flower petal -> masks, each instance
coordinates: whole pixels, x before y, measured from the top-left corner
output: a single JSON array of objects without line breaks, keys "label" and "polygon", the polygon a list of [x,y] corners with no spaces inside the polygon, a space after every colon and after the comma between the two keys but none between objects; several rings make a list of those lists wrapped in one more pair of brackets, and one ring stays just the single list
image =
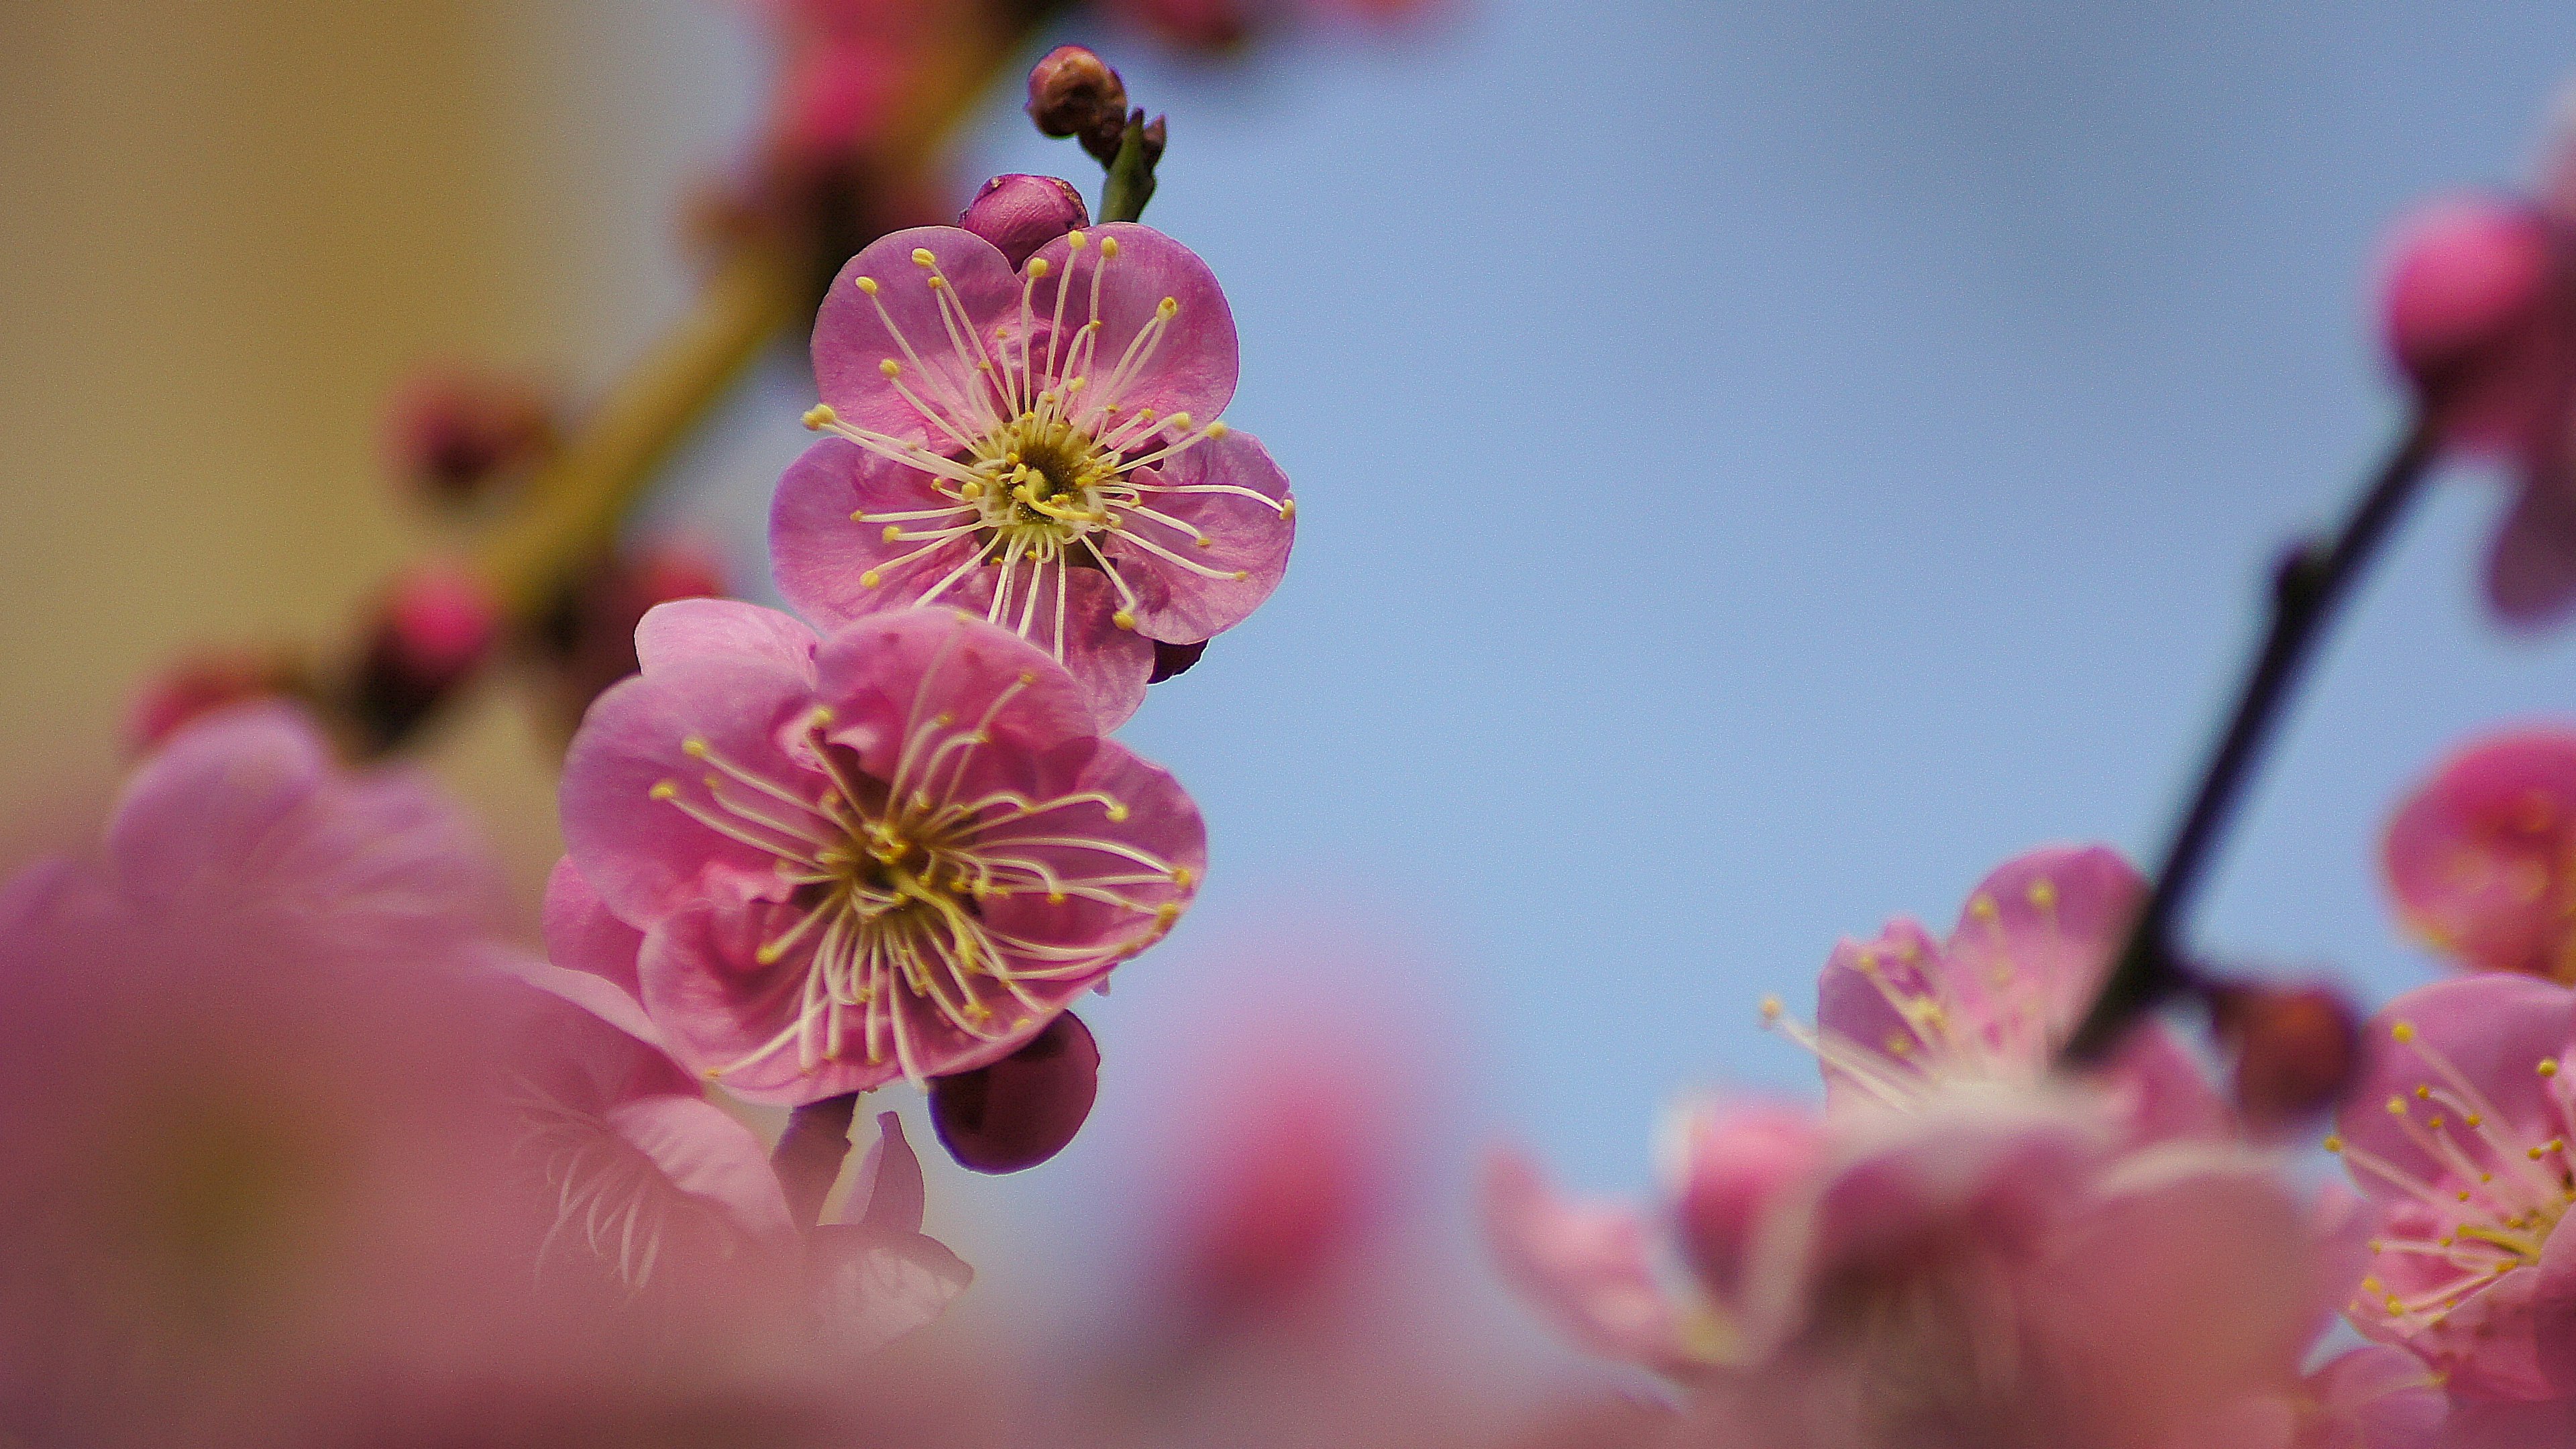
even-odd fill
[{"label": "flower petal", "polygon": [[549,877],[542,907],[543,932],[549,958],[556,967],[601,977],[632,997],[640,992],[637,961],[643,945],[643,933],[611,914],[567,856],[557,861]]},{"label": "flower petal", "polygon": [[[857,751],[867,774],[907,790],[919,787],[919,758],[907,758],[906,743],[984,730],[1022,750],[1039,751],[1094,735],[1098,728],[1077,684],[1052,658],[1008,631],[952,609],[919,609],[872,615],[832,633],[816,656],[820,695],[835,713],[828,737]],[[961,754],[978,759],[992,752],[967,748]]]},{"label": "flower petal", "polygon": [[808,1281],[817,1318],[825,1338],[848,1353],[868,1354],[934,1321],[973,1280],[973,1268],[937,1240],[918,1233],[890,1234],[864,1226],[828,1225],[813,1230],[806,1242]]},{"label": "flower petal", "polygon": [[[1139,592],[1138,631],[1171,644],[1199,642],[1241,622],[1269,597],[1284,574],[1295,530],[1294,516],[1277,506],[1289,499],[1289,481],[1256,438],[1240,431],[1200,441],[1155,469],[1138,469],[1132,480],[1146,490],[1144,506],[1181,526],[1132,515],[1105,547],[1123,575]],[[1219,485],[1250,488],[1274,504],[1232,493],[1158,492],[1151,490],[1203,488]],[[1196,568],[1173,562],[1162,554],[1178,555]],[[1211,578],[1196,569],[1213,570],[1223,576]]]},{"label": "flower petal", "polygon": [[2060,846],[2031,851],[1998,867],[1973,891],[1944,952],[1950,987],[1960,998],[1986,1003],[1985,1015],[1997,1030],[2008,1030],[2026,1014],[2020,1001],[2036,997],[2049,1042],[2063,1041],[2088,1005],[2145,896],[2144,880],[2117,853],[2101,846]]},{"label": "flower petal", "polygon": [[1584,1346],[1597,1354],[1671,1372],[1685,1372],[1703,1365],[1690,1350],[1681,1312],[1657,1280],[1648,1259],[1646,1226],[1634,1213],[1621,1208],[1578,1206],[1558,1196],[1527,1157],[1503,1151],[1489,1159],[1479,1193],[1486,1237],[1503,1275]]},{"label": "flower petal", "polygon": [[2576,731],[2533,728],[2487,738],[2449,758],[2401,806],[2389,823],[2380,851],[2384,874],[2407,926],[2434,948],[2476,967],[2567,979],[2576,969],[2576,820]]},{"label": "flower petal", "polygon": [[[1112,223],[1081,233],[1086,244],[1077,251],[1068,236],[1047,243],[1030,261],[1046,263],[1049,275],[1035,286],[1034,305],[1041,324],[1051,319],[1061,298],[1066,351],[1055,353],[1058,377],[1085,376],[1087,409],[1074,420],[1096,436],[1147,407],[1162,417],[1184,412],[1201,425],[1216,419],[1233,396],[1239,373],[1238,339],[1231,312],[1212,272],[1191,250],[1153,228],[1133,223]],[[1130,350],[1167,298],[1176,308],[1147,348]],[[1074,336],[1092,319],[1101,324],[1078,358],[1071,355]],[[1039,344],[1041,373],[1049,348]]]},{"label": "flower petal", "polygon": [[639,1098],[611,1109],[605,1116],[609,1129],[650,1158],[677,1189],[716,1206],[743,1232],[755,1238],[782,1238],[795,1232],[765,1145],[749,1128],[720,1108],[698,1096],[657,1095]]},{"label": "flower petal", "polygon": [[809,674],[817,640],[813,631],[791,615],[734,599],[706,597],[674,600],[656,605],[640,620],[634,640],[641,667],[649,673],[688,657],[738,654],[768,659]]},{"label": "flower petal", "polygon": [[[825,295],[813,332],[812,354],[819,395],[849,425],[948,453],[963,446],[899,391],[897,381],[959,431],[978,436],[997,420],[996,403],[976,365],[990,355],[990,328],[1017,320],[1021,283],[996,247],[956,227],[918,227],[890,233],[871,244],[843,266]],[[921,251],[931,255],[950,295],[962,304],[973,330],[944,315],[932,271],[914,260]],[[890,360],[900,370],[896,379],[886,377],[881,366]],[[863,277],[876,283],[873,297],[858,284]]]},{"label": "flower petal", "polygon": [[[940,529],[951,519],[913,519],[892,524],[853,517],[958,508],[957,521],[971,521],[974,513],[934,487],[928,474],[873,453],[843,438],[825,438],[812,445],[783,475],[772,501],[769,534],[773,576],[783,598],[828,629],[883,610],[911,607],[985,547],[970,533],[941,542],[885,538],[889,526],[913,534]],[[991,588],[976,577],[991,570],[978,565],[941,594],[939,602],[982,609]],[[959,585],[981,583],[981,592]]]},{"label": "flower petal", "polygon": [[840,1017],[843,1050],[837,1059],[821,1056],[829,1044],[819,1017],[812,1048],[818,1058],[809,1069],[802,1059],[807,1046],[797,1036],[813,948],[812,932],[771,965],[762,965],[756,955],[763,943],[782,937],[801,917],[791,907],[755,903],[728,907],[692,906],[668,916],[648,933],[642,960],[643,1004],[679,1059],[701,1076],[748,1100],[790,1107],[876,1087],[900,1075],[902,1067],[890,1049],[882,1061],[868,1061],[863,1008],[831,1007]]}]

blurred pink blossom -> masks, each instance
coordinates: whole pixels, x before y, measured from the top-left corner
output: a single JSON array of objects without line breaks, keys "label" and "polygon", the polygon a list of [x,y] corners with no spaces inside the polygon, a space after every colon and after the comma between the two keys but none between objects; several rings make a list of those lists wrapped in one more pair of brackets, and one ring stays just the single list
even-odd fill
[{"label": "blurred pink blossom", "polygon": [[1239,358],[1232,316],[1214,277],[1194,254],[1156,230],[1124,222],[1067,234],[1039,248],[1016,273],[993,243],[960,228],[916,228],[883,237],[850,261],[827,293],[814,329],[813,360],[822,402],[806,420],[827,436],[785,473],[773,502],[770,539],[776,583],[791,604],[827,625],[932,602],[976,611],[1041,648],[1080,679],[1105,730],[1132,715],[1155,668],[1157,643],[1194,644],[1243,621],[1283,576],[1294,530],[1288,480],[1257,441],[1217,419],[1234,392]]},{"label": "blurred pink blossom", "polygon": [[2405,993],[2374,1017],[2368,1033],[2377,1046],[2328,1143],[2384,1218],[2371,1244],[2371,1266],[2347,1312],[2365,1335],[2411,1349],[2443,1376],[2454,1394],[2472,1399],[2563,1400],[2576,1391],[2576,1287],[2568,1276],[2576,1239],[2554,1233],[2576,1192],[2569,1162],[2570,1096],[2559,1066],[2576,1037],[2576,991],[2521,975],[2497,973],[2455,978]]},{"label": "blurred pink blossom", "polygon": [[901,1075],[920,1082],[1006,1058],[1118,964],[1160,938],[1194,896],[1206,855],[1198,811],[1168,774],[1099,736],[1077,685],[1051,659],[1006,631],[943,609],[874,615],[821,641],[786,615],[733,601],[695,600],[656,608],[638,632],[644,674],[603,694],[571,746],[561,793],[570,859],[610,914],[644,936],[638,972],[645,1008],[681,1061],[749,1099],[793,1105],[869,1089]]},{"label": "blurred pink blossom", "polygon": [[2406,927],[2429,946],[2471,968],[2528,973],[2564,982],[2576,981],[2576,730],[2532,727],[2479,740],[2450,757],[2400,805],[2386,828],[2381,854],[2383,871]]}]

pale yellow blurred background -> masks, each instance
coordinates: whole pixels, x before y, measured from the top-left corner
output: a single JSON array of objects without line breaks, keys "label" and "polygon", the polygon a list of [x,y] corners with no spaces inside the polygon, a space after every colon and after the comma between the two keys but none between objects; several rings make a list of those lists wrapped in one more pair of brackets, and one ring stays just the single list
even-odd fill
[{"label": "pale yellow blurred background", "polygon": [[[89,830],[119,768],[115,722],[143,674],[195,642],[289,642],[343,648],[355,616],[389,572],[445,535],[387,487],[376,449],[383,395],[416,364],[450,359],[538,369],[580,396],[610,376],[683,306],[691,276],[675,233],[678,195],[742,137],[760,60],[751,30],[718,0],[250,0],[56,4],[0,3],[0,568],[0,793],[10,820],[69,818]],[[511,688],[488,686],[434,731],[424,755],[477,806],[531,897],[555,846],[548,740]]]}]

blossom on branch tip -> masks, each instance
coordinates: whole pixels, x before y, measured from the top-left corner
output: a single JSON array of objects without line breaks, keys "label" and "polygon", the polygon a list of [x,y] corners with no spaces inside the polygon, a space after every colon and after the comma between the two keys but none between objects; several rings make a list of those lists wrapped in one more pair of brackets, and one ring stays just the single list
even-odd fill
[{"label": "blossom on branch tip", "polygon": [[875,614],[820,640],[773,610],[704,599],[657,608],[638,631],[643,674],[604,693],[570,746],[560,798],[570,859],[610,913],[645,936],[638,970],[644,1004],[677,1055],[698,1072],[753,1100],[794,1105],[873,1088],[900,1075],[920,1083],[1008,1058],[1116,965],[1160,939],[1192,899],[1205,864],[1205,833],[1195,807],[1168,774],[1100,736],[1077,683],[1036,647],[989,623],[943,609]]},{"label": "blossom on branch tip", "polygon": [[2380,852],[2383,872],[2405,927],[2433,949],[2473,969],[2523,972],[2576,985],[2576,730],[2531,727],[2478,741],[2451,756],[2401,804],[2387,825]]},{"label": "blossom on branch tip", "polygon": [[1287,479],[1257,441],[1217,418],[1235,390],[1238,354],[1233,320],[1213,275],[1188,249],[1143,225],[1112,224],[1059,237],[1032,254],[1016,276],[993,244],[960,228],[920,228],[885,236],[845,266],[819,312],[812,351],[823,402],[806,419],[824,437],[784,475],[772,506],[770,538],[776,583],[790,603],[827,626],[922,603],[972,610],[1038,646],[1080,680],[1104,729],[1134,712],[1162,644],[1196,644],[1244,620],[1277,586],[1293,540],[1295,507]]}]

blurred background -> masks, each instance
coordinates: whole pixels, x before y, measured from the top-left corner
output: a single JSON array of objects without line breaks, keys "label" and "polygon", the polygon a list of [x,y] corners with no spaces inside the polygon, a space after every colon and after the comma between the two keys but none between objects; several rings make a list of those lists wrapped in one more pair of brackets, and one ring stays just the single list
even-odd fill
[{"label": "blurred background", "polygon": [[[934,1162],[933,1207],[1000,1293],[1071,1245],[1114,1259],[1143,1216],[1119,1186],[1186,1136],[1156,1104],[1187,1096],[1220,1021],[1366,1021],[1435,1201],[1483,1143],[1521,1140],[1588,1189],[1642,1188],[1658,1109],[1704,1087],[1809,1092],[1813,1064],[1756,1027],[1765,992],[1805,1009],[1827,948],[1903,912],[1945,929],[1970,884],[2004,856],[2052,839],[2154,849],[2255,629],[2261,579],[2290,531],[2328,516],[2398,423],[2367,302],[2385,224],[2426,192],[2519,181],[2576,44],[2562,5],[2297,5],[1451,0],[1388,30],[1303,29],[1224,60],[1181,55],[1107,19],[1070,18],[1030,44],[955,136],[951,209],[988,173],[1056,171],[1097,194],[1097,166],[1020,117],[1016,76],[1056,39],[1096,45],[1172,131],[1150,220],[1202,253],[1225,284],[1243,335],[1243,384],[1228,419],[1261,436],[1296,481],[1301,539],[1280,595],[1150,700],[1123,737],[1181,775],[1211,825],[1211,880],[1183,928],[1085,1012],[1108,1055],[1100,1111],[1065,1157],[1024,1177],[985,1182]],[[460,359],[535,372],[577,398],[603,387],[690,304],[683,198],[743,159],[775,58],[747,12],[712,0],[235,0],[0,6],[0,787],[14,841],[92,827],[120,769],[117,720],[145,674],[202,641],[343,641],[384,578],[442,537],[386,483],[378,442],[385,396],[423,365]],[[2475,573],[2501,492],[2467,475],[2435,493],[2359,596],[2224,862],[2199,937],[2228,958],[2339,974],[2373,1000],[2432,972],[2391,930],[2372,859],[2389,802],[2460,737],[2501,721],[2576,714],[2576,637],[2508,638],[2481,614]],[[770,355],[660,476],[638,526],[715,539],[746,596],[767,599],[762,526],[812,387],[792,346]],[[419,750],[481,813],[532,907],[555,843],[551,733],[524,692],[496,679],[435,723]]]}]

